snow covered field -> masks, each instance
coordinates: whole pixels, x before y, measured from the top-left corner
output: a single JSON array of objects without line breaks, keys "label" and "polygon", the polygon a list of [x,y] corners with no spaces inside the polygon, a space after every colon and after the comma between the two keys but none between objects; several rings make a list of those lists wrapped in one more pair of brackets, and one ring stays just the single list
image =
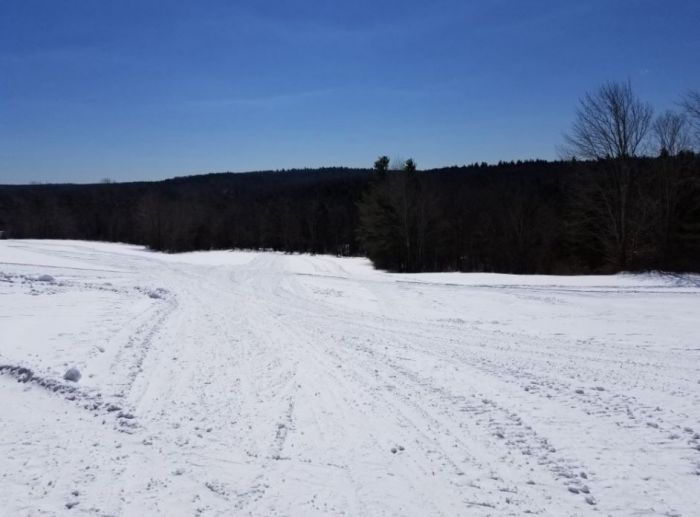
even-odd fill
[{"label": "snow covered field", "polygon": [[[519,516],[626,515],[699,516],[700,504],[700,278],[689,276],[535,277],[477,274],[394,275],[373,271],[366,260],[244,252],[211,252],[167,256],[126,245],[63,241],[0,241],[0,515],[178,515]],[[65,370],[76,366],[83,375],[77,384],[62,380]]]}]

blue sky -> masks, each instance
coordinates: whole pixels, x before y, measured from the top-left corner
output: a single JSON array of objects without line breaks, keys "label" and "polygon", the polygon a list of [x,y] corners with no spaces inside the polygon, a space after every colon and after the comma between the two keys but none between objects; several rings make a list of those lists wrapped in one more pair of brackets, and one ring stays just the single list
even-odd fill
[{"label": "blue sky", "polygon": [[631,80],[637,92],[660,110],[672,107],[683,91],[700,88],[700,2],[665,0],[509,1],[505,0],[299,1],[0,0],[0,182],[5,183],[156,179],[194,173],[331,165],[370,166],[378,154],[415,159],[421,167],[516,159],[556,157],[556,148],[572,120],[578,97],[608,80]]}]

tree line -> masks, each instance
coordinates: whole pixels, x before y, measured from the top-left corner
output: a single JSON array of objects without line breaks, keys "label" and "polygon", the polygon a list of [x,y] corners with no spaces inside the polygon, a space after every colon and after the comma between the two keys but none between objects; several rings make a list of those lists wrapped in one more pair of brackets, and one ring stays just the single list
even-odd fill
[{"label": "tree line", "polygon": [[240,174],[226,173],[184,177],[159,182],[107,183],[84,185],[42,185],[0,186],[0,226],[13,238],[40,238],[83,239],[141,244],[158,251],[177,252],[197,250],[238,248],[325,253],[360,254],[353,230],[357,224],[356,202],[365,187],[369,171],[359,169],[329,168],[312,170],[272,171]]},{"label": "tree line", "polygon": [[372,183],[359,204],[360,220],[358,235],[364,249],[378,267],[398,271],[497,271],[517,273],[571,273],[658,269],[700,271],[700,158],[694,151],[700,130],[700,93],[689,93],[680,104],[684,111],[667,111],[654,118],[652,107],[638,98],[629,83],[608,83],[582,98],[562,152],[569,157],[558,164],[539,164],[534,172],[500,167],[488,174],[456,179],[432,174],[417,175],[414,160],[394,165],[395,172],[390,174],[390,161],[384,156],[375,162]]},{"label": "tree line", "polygon": [[636,96],[629,83],[609,83],[582,98],[572,127],[565,137],[561,160],[484,163],[420,171],[413,159],[394,163],[381,156],[371,169],[333,168],[192,176],[158,182],[0,186],[0,230],[15,238],[66,238],[136,243],[167,252],[237,248],[368,256],[377,267],[394,271],[484,271],[518,273],[569,274],[643,270],[700,271],[700,156],[697,152],[700,130],[700,94],[690,93],[681,101],[681,110],[654,115],[651,107]]}]

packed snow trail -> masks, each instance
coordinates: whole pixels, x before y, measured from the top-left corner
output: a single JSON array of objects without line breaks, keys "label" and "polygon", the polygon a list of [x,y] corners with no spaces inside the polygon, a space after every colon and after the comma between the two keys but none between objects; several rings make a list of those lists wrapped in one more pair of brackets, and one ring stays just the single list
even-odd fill
[{"label": "packed snow trail", "polygon": [[[270,253],[218,252],[164,255],[125,245],[63,241],[0,241],[0,515],[309,515],[392,516],[626,515],[697,516],[700,504],[700,283],[695,276],[623,275],[608,277],[529,277],[477,274],[394,275],[373,271],[366,260]],[[77,384],[62,380],[64,372],[75,365],[83,375]]]}]

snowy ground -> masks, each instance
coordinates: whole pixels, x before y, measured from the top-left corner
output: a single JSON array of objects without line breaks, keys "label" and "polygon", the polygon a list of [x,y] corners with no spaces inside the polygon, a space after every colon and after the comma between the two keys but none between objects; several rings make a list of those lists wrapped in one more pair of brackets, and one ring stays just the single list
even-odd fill
[{"label": "snowy ground", "polygon": [[[627,515],[698,516],[700,512],[700,278],[687,276],[529,277],[477,274],[393,275],[373,271],[365,260],[244,252],[214,252],[168,256],[125,245],[48,241],[0,241],[0,496],[0,515],[285,515],[414,516]],[[64,372],[75,365],[84,375],[77,384],[62,380]]]}]

